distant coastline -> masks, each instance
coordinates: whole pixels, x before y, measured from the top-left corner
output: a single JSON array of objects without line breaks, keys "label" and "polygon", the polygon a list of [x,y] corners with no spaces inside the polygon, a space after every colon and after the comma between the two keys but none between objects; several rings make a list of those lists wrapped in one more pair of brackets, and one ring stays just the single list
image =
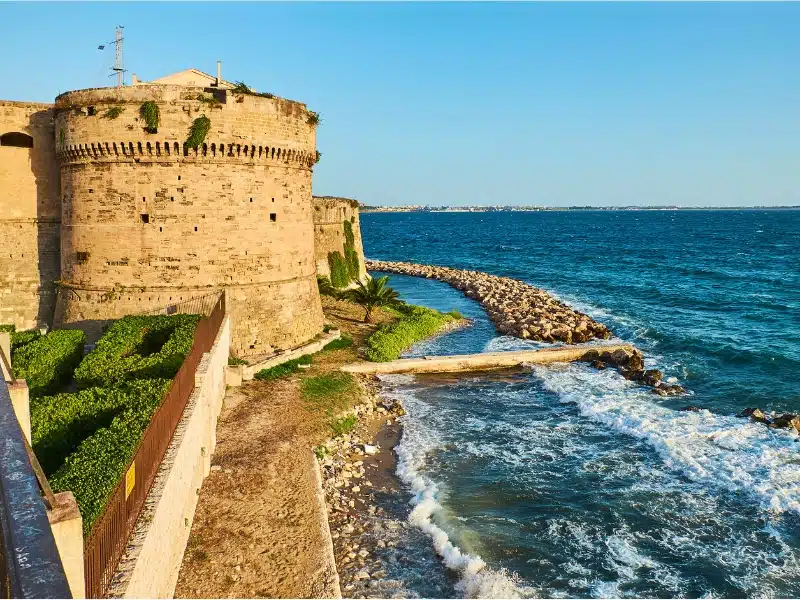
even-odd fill
[{"label": "distant coastline", "polygon": [[795,210],[800,209],[800,205],[784,206],[755,206],[733,207],[691,207],[669,206],[622,206],[616,207],[579,206],[563,207],[529,206],[475,206],[453,207],[443,206],[437,207],[416,205],[412,206],[382,206],[360,205],[360,213],[405,212],[438,212],[451,213],[474,212],[530,212],[553,211],[663,211],[690,210]]}]

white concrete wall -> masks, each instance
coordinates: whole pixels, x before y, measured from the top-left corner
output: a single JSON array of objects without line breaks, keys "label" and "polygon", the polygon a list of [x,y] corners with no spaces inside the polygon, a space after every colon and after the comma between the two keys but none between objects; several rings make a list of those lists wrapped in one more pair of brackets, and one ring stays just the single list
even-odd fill
[{"label": "white concrete wall", "polygon": [[216,445],[216,426],[225,394],[225,370],[229,354],[231,329],[230,317],[226,316],[212,350],[203,357],[196,375],[196,388],[192,395],[148,497],[146,503],[111,586],[108,597],[139,598],[172,598],[189,535],[201,485],[210,470],[210,458]]}]

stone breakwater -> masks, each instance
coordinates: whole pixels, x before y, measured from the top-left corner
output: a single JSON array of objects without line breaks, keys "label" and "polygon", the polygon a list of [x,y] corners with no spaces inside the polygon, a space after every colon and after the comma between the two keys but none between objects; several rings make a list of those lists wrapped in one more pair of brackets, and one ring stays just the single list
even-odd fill
[{"label": "stone breakwater", "polygon": [[[479,301],[500,333],[543,342],[563,342],[567,344],[583,343],[593,339],[608,339],[612,334],[606,326],[571,308],[544,291],[521,281],[479,272],[401,262],[366,260],[367,270],[388,272],[439,280],[447,283],[463,292],[466,296]],[[645,369],[642,354],[636,349],[629,351],[618,350],[613,352],[600,348],[585,355],[582,360],[597,369],[614,368],[625,378],[651,387],[653,392],[661,396],[674,396],[686,392],[682,385],[665,383],[663,373],[656,369]]]},{"label": "stone breakwater", "polygon": [[366,260],[367,270],[382,271],[439,280],[447,283],[480,303],[500,333],[543,342],[583,343],[593,339],[607,339],[612,336],[610,330],[604,325],[562,303],[545,291],[520,281],[479,272],[436,266],[399,262]]}]

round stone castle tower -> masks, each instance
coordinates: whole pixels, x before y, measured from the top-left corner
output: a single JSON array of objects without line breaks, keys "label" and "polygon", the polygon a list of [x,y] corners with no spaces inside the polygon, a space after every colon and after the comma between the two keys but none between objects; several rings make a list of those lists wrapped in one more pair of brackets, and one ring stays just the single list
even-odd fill
[{"label": "round stone castle tower", "polygon": [[[55,324],[73,323],[87,329],[119,316],[164,307],[225,288],[232,317],[232,351],[241,357],[300,346],[322,330],[323,320],[315,273],[311,170],[316,160],[316,120],[302,103],[221,89],[170,85],[141,85],[132,87],[92,89],[65,93],[56,98],[55,138],[61,178],[61,274]],[[204,125],[203,115],[210,121],[204,140],[194,149],[185,145],[193,126]],[[155,104],[160,119],[156,127],[149,126],[144,115]]]}]

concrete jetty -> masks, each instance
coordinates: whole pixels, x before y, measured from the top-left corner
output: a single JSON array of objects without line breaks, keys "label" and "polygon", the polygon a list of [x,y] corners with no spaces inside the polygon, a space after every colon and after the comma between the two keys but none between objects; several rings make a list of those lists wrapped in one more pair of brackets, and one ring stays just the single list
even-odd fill
[{"label": "concrete jetty", "polygon": [[632,344],[591,344],[518,351],[511,351],[445,356],[429,356],[418,358],[401,359],[385,362],[360,362],[341,366],[340,370],[351,373],[374,374],[425,373],[445,373],[492,370],[515,367],[524,364],[544,364],[558,362],[571,362],[594,356],[599,352],[612,354],[621,350],[627,355],[632,355],[638,352]]}]

